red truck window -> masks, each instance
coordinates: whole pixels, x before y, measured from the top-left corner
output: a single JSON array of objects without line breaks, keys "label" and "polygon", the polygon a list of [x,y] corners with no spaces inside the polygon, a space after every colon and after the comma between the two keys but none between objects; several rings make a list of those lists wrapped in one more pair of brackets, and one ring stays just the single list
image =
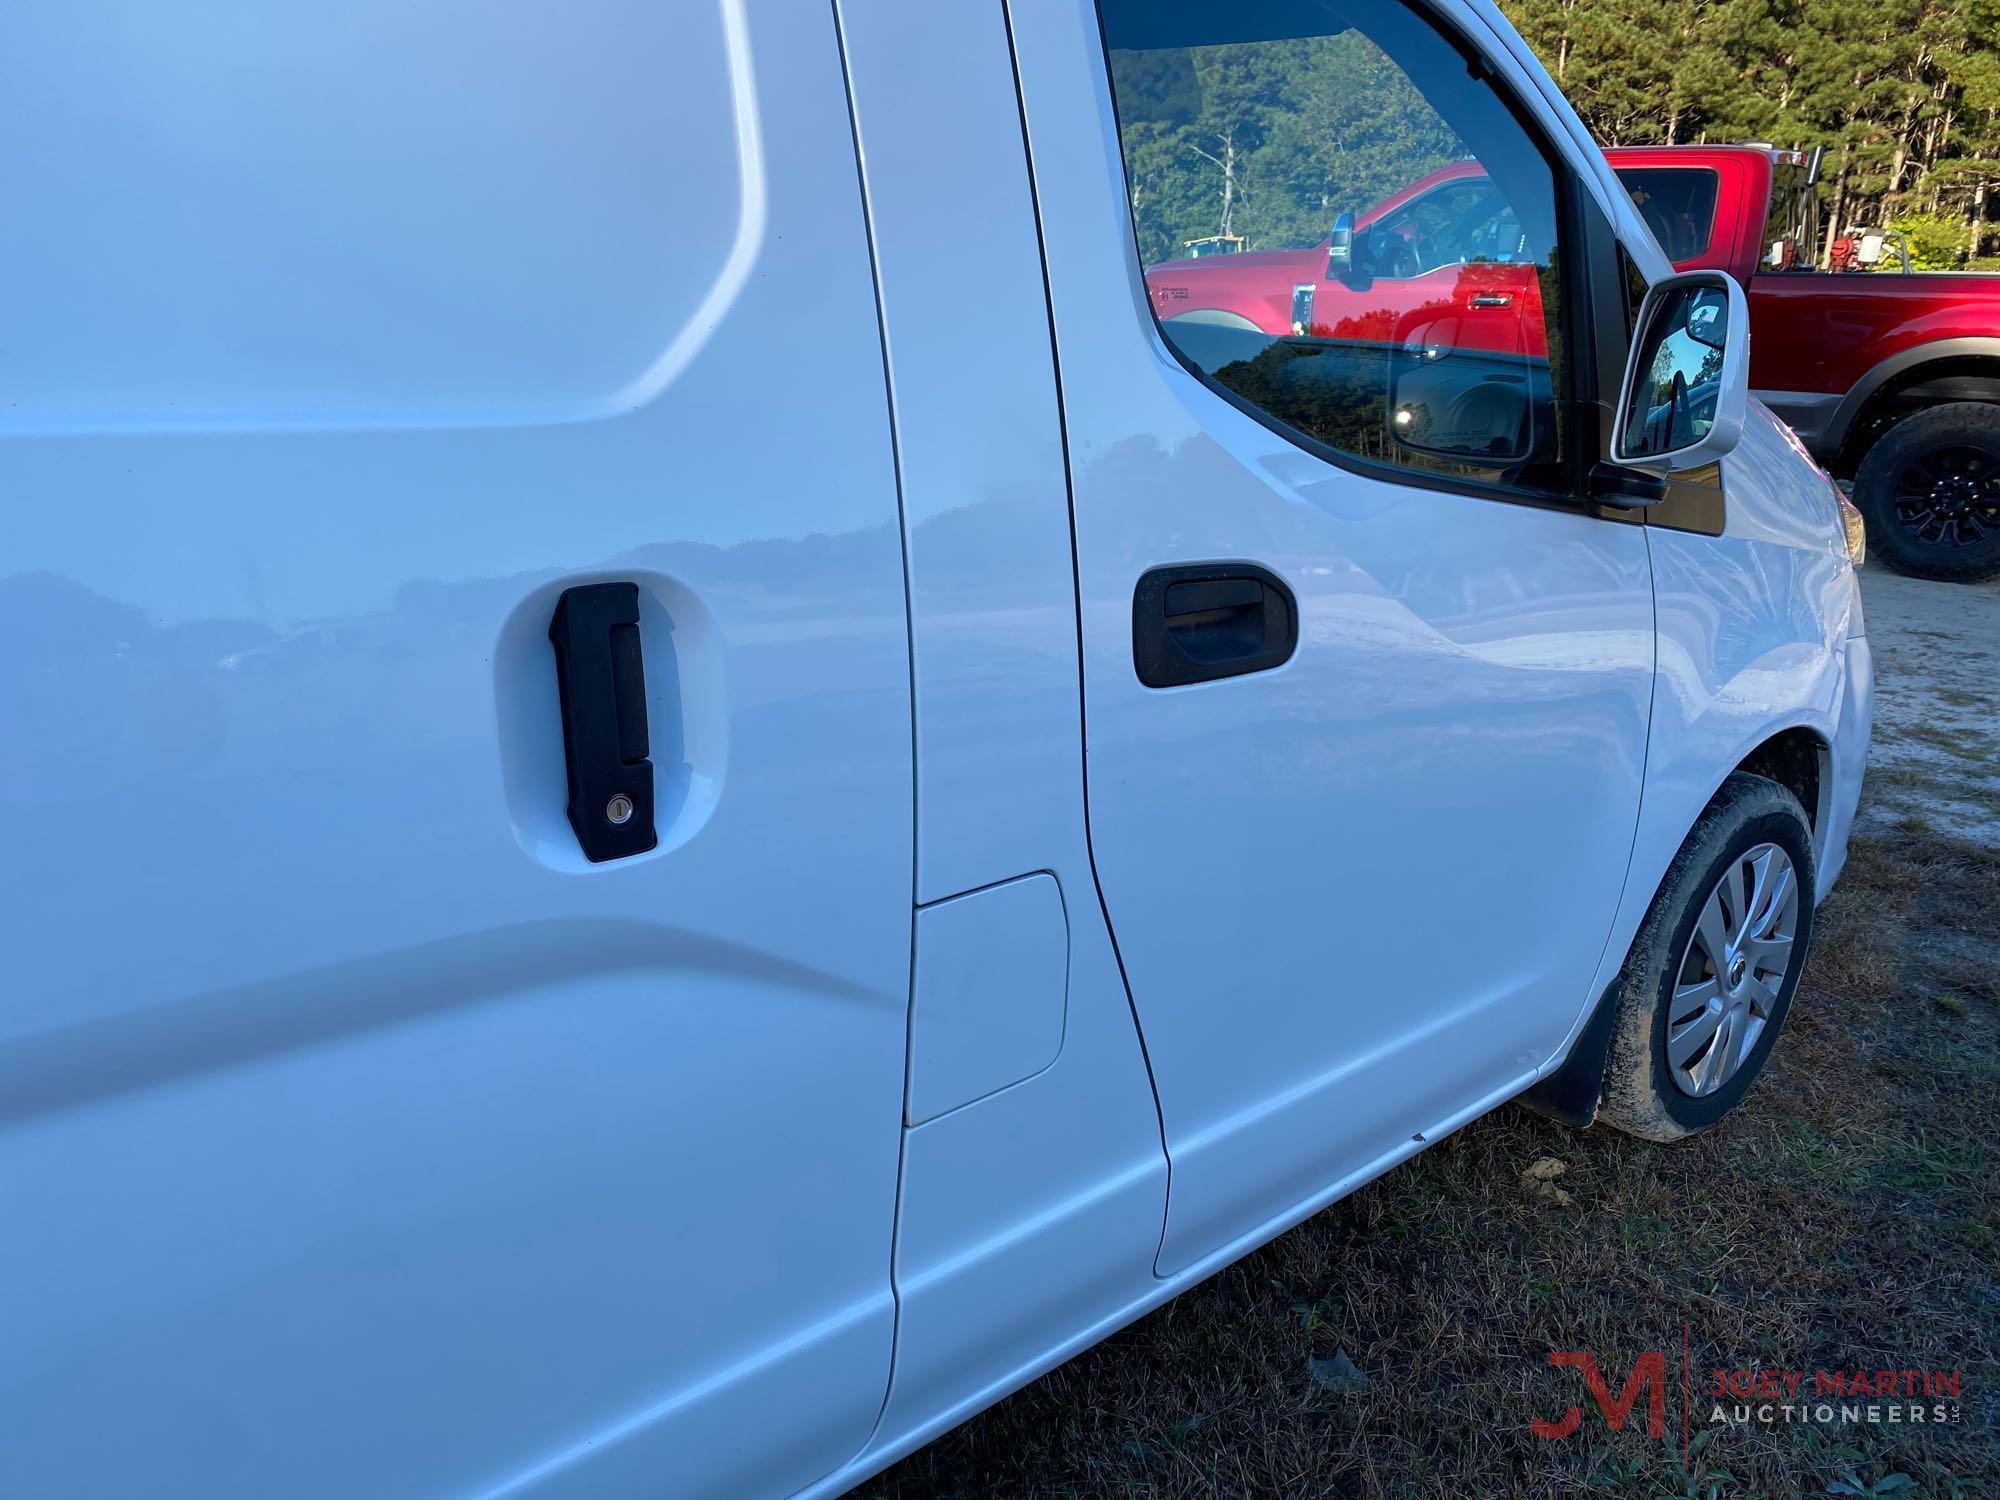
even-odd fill
[{"label": "red truck window", "polygon": [[1168,346],[1203,379],[1302,445],[1370,463],[1538,490],[1563,486],[1556,383],[1562,373],[1555,177],[1547,159],[1495,88],[1469,74],[1463,54],[1414,7],[1387,0],[1100,0],[1132,217],[1152,309]]},{"label": "red truck window", "polygon": [[1760,259],[1761,271],[1810,272],[1816,269],[1818,241],[1818,197],[1802,166],[1784,161],[1773,165],[1771,193],[1764,231],[1765,240]]},{"label": "red truck window", "polygon": [[1720,175],[1714,169],[1681,167],[1619,168],[1617,175],[1670,260],[1679,265],[1700,258],[1707,252],[1713,233]]}]

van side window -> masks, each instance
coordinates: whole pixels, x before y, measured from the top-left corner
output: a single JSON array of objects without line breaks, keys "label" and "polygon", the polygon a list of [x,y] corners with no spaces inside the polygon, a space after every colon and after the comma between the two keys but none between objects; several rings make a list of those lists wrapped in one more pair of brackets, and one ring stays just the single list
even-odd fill
[{"label": "van side window", "polygon": [[1386,0],[1100,0],[1133,223],[1151,308],[1168,346],[1209,384],[1302,446],[1338,460],[1533,490],[1562,489],[1560,232],[1553,167],[1480,70],[1412,6]]},{"label": "van side window", "polygon": [[1621,245],[1618,256],[1625,291],[1628,338],[1636,338],[1639,318],[1645,298],[1650,288],[1649,283]]}]

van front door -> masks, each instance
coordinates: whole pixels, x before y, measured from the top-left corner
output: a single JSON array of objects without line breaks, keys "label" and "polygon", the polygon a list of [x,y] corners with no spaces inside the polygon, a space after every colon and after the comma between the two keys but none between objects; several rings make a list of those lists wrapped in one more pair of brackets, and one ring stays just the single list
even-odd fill
[{"label": "van front door", "polygon": [[[1565,238],[1552,159],[1450,35],[1405,4],[1102,0],[1103,46],[1090,8],[1065,0],[1012,0],[1051,284],[1070,454],[1084,656],[1089,817],[1097,868],[1159,1090],[1173,1172],[1161,1271],[1187,1266],[1411,1152],[1426,1135],[1525,1085],[1581,1016],[1620,895],[1638,810],[1653,674],[1652,594],[1644,528],[1593,512],[1569,492],[1573,409],[1565,405]],[[1544,355],[1440,340],[1418,344],[1154,325],[1133,240],[1179,244],[1212,220],[1222,183],[1196,151],[1162,152],[1161,141],[1207,142],[1229,134],[1263,196],[1235,206],[1234,224],[1255,251],[1323,234],[1321,202],[1362,202],[1470,156],[1508,202],[1510,242],[1541,278]]]}]

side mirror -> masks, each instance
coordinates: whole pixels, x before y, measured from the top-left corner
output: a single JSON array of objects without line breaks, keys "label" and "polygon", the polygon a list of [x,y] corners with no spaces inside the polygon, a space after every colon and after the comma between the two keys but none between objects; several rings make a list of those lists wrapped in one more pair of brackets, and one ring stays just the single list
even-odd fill
[{"label": "side mirror", "polygon": [[1703,467],[1719,460],[1737,446],[1747,416],[1749,323],[1744,293],[1734,279],[1721,272],[1703,271],[1670,277],[1651,288],[1644,300],[1622,387],[1612,446],[1613,463],[1660,475]]},{"label": "side mirror", "polygon": [[1351,211],[1343,211],[1335,217],[1328,249],[1328,277],[1332,279],[1343,275],[1352,269],[1354,242],[1354,217]]}]

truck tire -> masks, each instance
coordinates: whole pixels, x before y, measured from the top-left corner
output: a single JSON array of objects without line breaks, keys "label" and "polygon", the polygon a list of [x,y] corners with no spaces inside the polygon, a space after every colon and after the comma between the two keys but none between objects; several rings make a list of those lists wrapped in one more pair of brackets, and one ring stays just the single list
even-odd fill
[{"label": "truck tire", "polygon": [[1762,1069],[1792,1002],[1812,936],[1816,879],[1808,821],[1796,797],[1778,782],[1739,771],[1728,778],[1677,852],[1606,1003],[1615,1007],[1597,1119],[1641,1138],[1666,1143],[1712,1125],[1738,1103]]},{"label": "truck tire", "polygon": [[1870,549],[1899,571],[1917,577],[1948,581],[1974,581],[2000,574],[2000,407],[1980,402],[1957,402],[1926,409],[1897,423],[1870,449],[1857,474],[1854,499],[1865,520]]}]

